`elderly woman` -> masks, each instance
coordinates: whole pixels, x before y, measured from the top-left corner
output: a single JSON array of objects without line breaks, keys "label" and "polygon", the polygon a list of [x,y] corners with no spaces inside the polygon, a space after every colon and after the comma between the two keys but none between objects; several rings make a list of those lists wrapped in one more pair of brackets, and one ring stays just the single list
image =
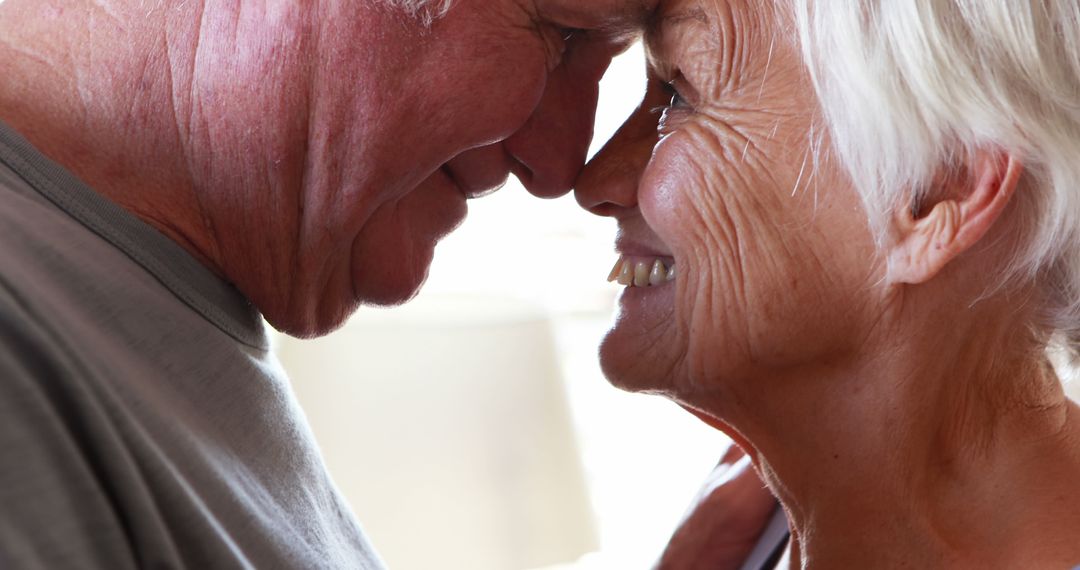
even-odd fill
[{"label": "elderly woman", "polygon": [[650,80],[646,100],[579,178],[577,197],[585,209],[617,219],[619,260],[611,277],[624,286],[619,315],[601,350],[604,372],[620,388],[665,394],[729,434],[743,447],[790,517],[804,568],[1071,568],[1080,563],[1080,410],[1065,397],[1060,377],[1080,343],[1080,5],[1074,0],[894,0],[830,1],[663,0],[645,35]]}]

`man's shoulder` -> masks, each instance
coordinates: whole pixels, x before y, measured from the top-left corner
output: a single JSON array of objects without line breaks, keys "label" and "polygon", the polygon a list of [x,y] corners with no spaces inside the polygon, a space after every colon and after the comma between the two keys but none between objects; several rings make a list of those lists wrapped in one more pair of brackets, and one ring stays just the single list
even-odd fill
[{"label": "man's shoulder", "polygon": [[121,523],[108,501],[108,491],[101,486],[92,445],[81,438],[95,438],[98,432],[86,428],[94,422],[94,409],[80,393],[93,388],[80,380],[77,362],[59,339],[51,335],[44,323],[30,312],[11,290],[0,284],[0,443],[6,458],[0,477],[0,567],[25,568],[99,564],[121,568],[134,566]]},{"label": "man's shoulder", "polygon": [[52,332],[52,338],[68,336],[74,328],[95,329],[89,339],[82,330],[73,340],[98,340],[116,331],[118,326],[149,329],[181,318],[189,310],[128,254],[118,248],[41,195],[0,177],[0,318],[24,324],[29,321]]},{"label": "man's shoulder", "polygon": [[[316,567],[330,555],[348,561],[340,566],[379,568],[380,564],[328,479],[283,375],[268,352],[233,338],[187,305],[128,254],[40,198],[5,191],[0,184],[0,445],[6,460],[0,462],[0,568],[119,568],[149,566],[194,567],[251,564],[270,567],[289,561],[298,566]],[[183,533],[168,527],[169,522],[183,518]],[[288,540],[282,540],[284,526],[293,521]],[[292,528],[308,529],[298,541]]]},{"label": "man's shoulder", "polygon": [[[77,305],[77,293],[84,280],[79,278],[77,265],[70,260],[72,252],[63,246],[70,231],[42,200],[12,185],[9,172],[0,170],[9,177],[0,176],[0,226],[3,230],[0,242],[0,350],[0,371],[7,378],[16,378],[14,367],[25,368],[44,365],[54,360],[60,339],[50,332],[51,314],[70,314]],[[12,389],[14,382],[0,382],[0,390]]]},{"label": "man's shoulder", "polygon": [[11,295],[31,298],[58,293],[61,288],[77,294],[89,292],[85,287],[92,284],[96,276],[106,276],[119,269],[121,260],[99,244],[100,238],[42,197],[11,180],[9,175],[7,181],[0,176],[0,227],[2,231],[0,242],[0,284],[7,288]]}]

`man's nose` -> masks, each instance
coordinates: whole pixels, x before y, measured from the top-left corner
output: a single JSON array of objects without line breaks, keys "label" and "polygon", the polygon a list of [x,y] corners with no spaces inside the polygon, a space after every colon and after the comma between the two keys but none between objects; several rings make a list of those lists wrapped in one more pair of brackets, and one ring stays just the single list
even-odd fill
[{"label": "man's nose", "polygon": [[652,110],[658,102],[656,93],[649,92],[642,103],[620,128],[612,138],[582,171],[575,183],[575,197],[583,208],[597,215],[618,217],[620,213],[636,208],[639,183],[643,172],[651,157],[653,149],[658,141],[657,127],[658,117]]},{"label": "man's nose", "polygon": [[591,141],[599,91],[599,82],[614,56],[621,48],[613,45],[590,41],[586,38],[573,38],[567,48],[562,62],[550,74],[541,100],[525,125],[504,142],[507,153],[517,162],[515,172],[529,192],[539,197],[550,198],[561,196],[571,189],[584,164]]},{"label": "man's nose", "polygon": [[561,196],[571,189],[584,164],[592,137],[598,88],[593,84],[580,86],[578,93],[569,93],[561,86],[550,86],[535,112],[521,129],[505,141],[505,148],[516,164],[515,173],[529,192],[541,198],[553,198]]}]

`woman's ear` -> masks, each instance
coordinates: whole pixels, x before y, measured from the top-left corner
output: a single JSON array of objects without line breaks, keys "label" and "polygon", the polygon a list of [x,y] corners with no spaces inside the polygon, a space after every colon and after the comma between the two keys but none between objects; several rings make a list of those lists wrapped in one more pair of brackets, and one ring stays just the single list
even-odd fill
[{"label": "woman's ear", "polygon": [[980,150],[973,155],[970,161],[964,168],[966,175],[950,178],[940,194],[949,197],[934,204],[925,215],[906,208],[895,217],[895,242],[889,247],[887,282],[915,284],[929,281],[952,260],[968,250],[984,236],[1005,210],[1017,187],[1023,168],[1015,157],[999,151],[992,152]]}]

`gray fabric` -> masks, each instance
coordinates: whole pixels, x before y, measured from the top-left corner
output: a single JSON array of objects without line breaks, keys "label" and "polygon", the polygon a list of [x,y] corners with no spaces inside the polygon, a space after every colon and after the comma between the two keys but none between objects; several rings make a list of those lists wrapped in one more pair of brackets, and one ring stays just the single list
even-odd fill
[{"label": "gray fabric", "polygon": [[328,476],[305,419],[269,346],[260,316],[244,298],[169,239],[99,195],[39,153],[6,126],[0,124],[0,569],[249,568],[378,568],[382,566]]}]

